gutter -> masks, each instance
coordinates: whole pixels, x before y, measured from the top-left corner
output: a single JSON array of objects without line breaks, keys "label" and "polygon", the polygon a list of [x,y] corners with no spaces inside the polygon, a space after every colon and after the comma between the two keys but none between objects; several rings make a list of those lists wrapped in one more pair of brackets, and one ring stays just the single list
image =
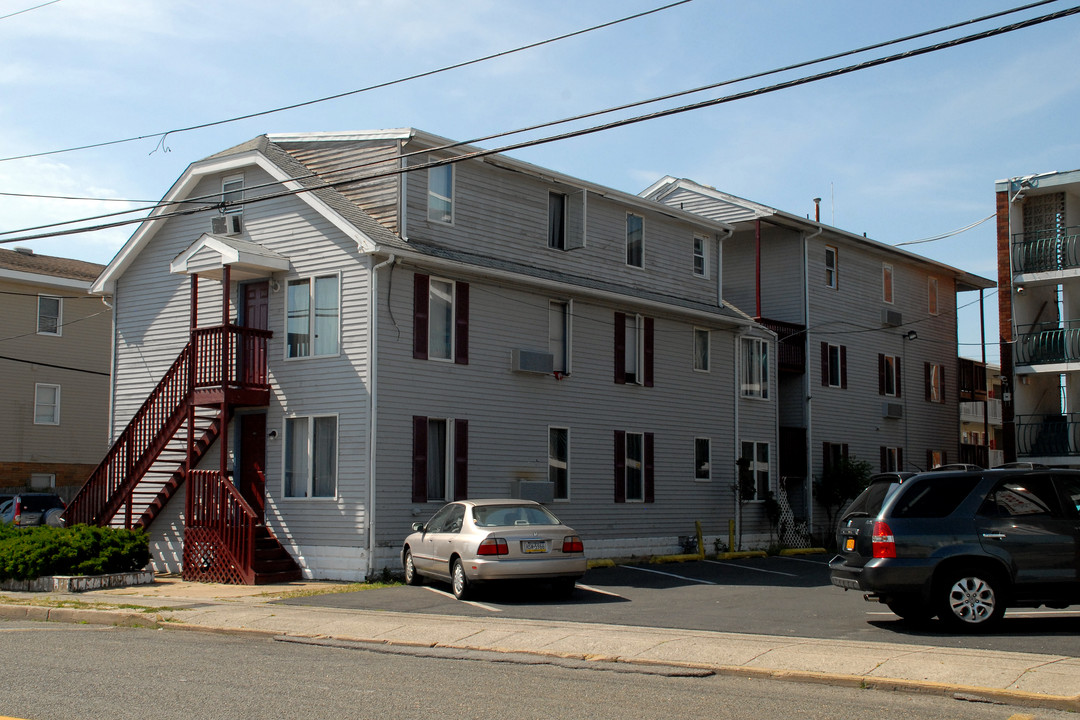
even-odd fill
[{"label": "gutter", "polygon": [[378,270],[384,267],[393,265],[397,260],[396,255],[390,254],[386,260],[373,266],[370,271],[371,279],[369,287],[368,308],[369,315],[368,360],[368,380],[369,386],[368,397],[369,427],[368,450],[368,470],[369,488],[366,523],[368,532],[367,550],[368,554],[368,574],[374,573],[375,548],[376,544],[375,527],[376,516],[375,507],[376,485],[375,479],[376,475],[377,406],[378,331]]}]

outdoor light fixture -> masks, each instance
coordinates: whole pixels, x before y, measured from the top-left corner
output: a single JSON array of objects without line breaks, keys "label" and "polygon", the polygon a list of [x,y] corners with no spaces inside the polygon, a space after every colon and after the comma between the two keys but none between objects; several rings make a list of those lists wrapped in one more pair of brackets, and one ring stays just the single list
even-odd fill
[{"label": "outdoor light fixture", "polygon": [[910,330],[903,336],[908,340],[915,340],[919,337],[915,330]]}]

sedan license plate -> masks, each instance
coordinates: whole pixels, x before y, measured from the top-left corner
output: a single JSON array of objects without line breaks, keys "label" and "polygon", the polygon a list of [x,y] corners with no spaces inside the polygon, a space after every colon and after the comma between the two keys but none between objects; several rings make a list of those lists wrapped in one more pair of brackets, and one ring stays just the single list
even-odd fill
[{"label": "sedan license plate", "polygon": [[523,540],[521,543],[522,552],[527,553],[546,553],[548,550],[546,541],[542,540]]},{"label": "sedan license plate", "polygon": [[855,548],[855,537],[848,537],[845,541],[845,551],[853,551]]}]

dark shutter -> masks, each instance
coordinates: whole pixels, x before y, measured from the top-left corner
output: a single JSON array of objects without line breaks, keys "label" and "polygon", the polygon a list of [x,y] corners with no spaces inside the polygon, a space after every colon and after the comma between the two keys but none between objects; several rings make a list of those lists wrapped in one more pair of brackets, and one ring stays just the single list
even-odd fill
[{"label": "dark shutter", "polygon": [[925,398],[926,401],[930,401],[932,397],[931,390],[931,364],[927,361],[924,365]]},{"label": "dark shutter", "polygon": [[469,283],[457,282],[455,286],[455,306],[454,310],[455,334],[455,363],[465,365],[469,364]]},{"label": "dark shutter", "polygon": [[946,386],[945,365],[941,365],[939,369],[939,379],[941,390],[941,398],[940,402],[944,404],[945,402],[946,394],[945,390]]},{"label": "dark shutter", "polygon": [[901,359],[898,357],[894,357],[895,387],[897,398],[901,397],[902,392],[901,387],[902,370],[901,363]]},{"label": "dark shutter", "polygon": [[454,447],[453,451],[454,465],[454,500],[463,500],[468,498],[468,420],[454,419]]},{"label": "dark shutter", "polygon": [[412,502],[417,503],[427,502],[427,449],[428,445],[427,428],[427,417],[413,416],[413,467],[412,490]]},{"label": "dark shutter", "polygon": [[821,386],[828,386],[830,383],[830,361],[829,346],[827,342],[821,342]]},{"label": "dark shutter", "polygon": [[845,459],[849,457],[849,444],[845,443],[841,445],[841,457],[845,458]]},{"label": "dark shutter", "polygon": [[619,503],[625,503],[626,499],[625,469],[626,449],[626,445],[625,432],[617,430],[614,433],[614,502]]},{"label": "dark shutter", "polygon": [[653,387],[654,383],[654,376],[653,372],[654,362],[654,318],[650,317],[644,317],[644,324],[643,355],[644,373],[644,386],[649,387]]},{"label": "dark shutter", "polygon": [[618,384],[625,384],[626,380],[625,352],[626,346],[626,315],[623,313],[616,312],[614,318],[614,382]]},{"label": "dark shutter", "polygon": [[840,346],[840,364],[841,386],[842,389],[846,389],[848,385],[847,374],[847,369],[846,346]]},{"label": "dark shutter", "polygon": [[897,471],[904,471],[903,448],[897,448]]},{"label": "dark shutter", "polygon": [[878,369],[879,391],[879,395],[885,395],[885,356],[882,354],[878,354]]},{"label": "dark shutter", "polygon": [[926,462],[925,467],[927,471],[933,469],[933,450],[928,449],[926,455]]},{"label": "dark shutter", "polygon": [[880,446],[880,473],[888,472],[888,449],[884,446]]},{"label": "dark shutter", "polygon": [[428,356],[429,286],[429,275],[417,273],[414,277],[414,297],[413,358],[426,360]]},{"label": "dark shutter", "polygon": [[649,503],[654,503],[654,433],[644,433],[644,502]]}]

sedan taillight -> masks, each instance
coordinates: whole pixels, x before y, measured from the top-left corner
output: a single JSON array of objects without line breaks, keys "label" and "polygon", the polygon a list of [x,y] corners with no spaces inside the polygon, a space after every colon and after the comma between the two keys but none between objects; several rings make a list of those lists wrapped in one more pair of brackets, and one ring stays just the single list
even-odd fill
[{"label": "sedan taillight", "polygon": [[576,536],[566,536],[563,541],[562,550],[563,553],[583,553],[584,551],[583,544],[580,538]]},{"label": "sedan taillight", "polygon": [[896,552],[895,539],[891,529],[887,523],[875,520],[872,531],[872,553],[874,558],[896,558]]},{"label": "sedan taillight", "polygon": [[501,538],[488,538],[481,542],[477,551],[477,555],[481,556],[504,555],[509,554],[508,544],[506,540]]}]

